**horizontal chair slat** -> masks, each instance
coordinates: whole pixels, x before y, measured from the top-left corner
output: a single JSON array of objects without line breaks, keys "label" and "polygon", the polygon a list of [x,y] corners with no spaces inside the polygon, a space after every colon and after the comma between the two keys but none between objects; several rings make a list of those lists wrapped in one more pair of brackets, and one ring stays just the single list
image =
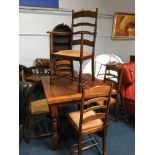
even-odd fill
[{"label": "horizontal chair slat", "polygon": [[84,102],[84,105],[86,105],[90,104],[94,102],[101,102],[108,101],[108,98],[106,97],[100,97],[96,98],[90,99]]},{"label": "horizontal chair slat", "polygon": [[119,83],[118,82],[113,80],[113,79],[106,78],[104,79],[115,84]]},{"label": "horizontal chair slat", "polygon": [[73,35],[83,34],[92,35],[97,35],[93,32],[87,31],[75,31],[77,32],[73,32]]},{"label": "horizontal chair slat", "polygon": [[82,122],[85,123],[90,122],[88,121],[92,121],[96,119],[101,119],[105,118],[106,114],[104,113],[98,113],[96,114],[85,118],[85,120],[84,118]]},{"label": "horizontal chair slat", "polygon": [[83,111],[84,113],[89,111],[101,109],[106,109],[107,107],[107,105],[100,105],[99,103],[99,105],[91,107],[91,108],[86,109]]},{"label": "horizontal chair slat", "polygon": [[107,76],[111,76],[113,78],[118,78],[118,76],[114,74],[110,73],[106,73]]},{"label": "horizontal chair slat", "polygon": [[[90,41],[86,39],[83,39],[83,45],[85,45],[93,47],[94,43],[94,41]],[[82,40],[80,39],[76,40],[74,40],[72,41],[72,45],[81,45],[82,44]]]},{"label": "horizontal chair slat", "polygon": [[84,39],[83,42],[83,44],[89,46],[93,47],[94,45],[94,41],[90,41],[86,39]]},{"label": "horizontal chair slat", "polygon": [[[93,88],[90,88],[88,92],[86,89],[85,94],[85,98],[88,96],[97,96],[95,97],[101,96],[105,96],[110,94],[108,92],[111,88],[111,86],[104,85],[101,87],[100,85],[99,89],[97,86]],[[95,91],[95,95],[94,93]]]},{"label": "horizontal chair slat", "polygon": [[82,23],[73,24],[74,27],[83,26],[95,26],[95,24],[90,23],[86,22],[82,22]]},{"label": "horizontal chair slat", "polygon": [[74,18],[84,17],[88,17],[95,18],[97,15],[97,13],[92,11],[87,11],[89,10],[85,11],[87,10],[83,11],[75,12],[74,14]]}]

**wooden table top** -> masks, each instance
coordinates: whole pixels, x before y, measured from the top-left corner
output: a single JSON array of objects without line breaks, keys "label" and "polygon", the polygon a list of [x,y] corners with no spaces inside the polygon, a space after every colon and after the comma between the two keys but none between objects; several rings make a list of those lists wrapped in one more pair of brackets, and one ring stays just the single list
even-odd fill
[{"label": "wooden table top", "polygon": [[[78,81],[73,80],[65,78],[60,77],[56,79],[54,79],[54,83],[52,85],[50,82],[50,76],[42,76],[42,83],[44,88],[45,94],[49,105],[50,104],[56,104],[64,102],[75,101],[80,100],[81,98],[81,93],[78,92]],[[91,81],[89,82],[87,87],[90,87],[96,85],[100,85],[104,83],[101,80],[95,79],[95,81]],[[84,74],[83,77],[83,79],[87,80],[91,79],[91,75],[89,74]]]}]

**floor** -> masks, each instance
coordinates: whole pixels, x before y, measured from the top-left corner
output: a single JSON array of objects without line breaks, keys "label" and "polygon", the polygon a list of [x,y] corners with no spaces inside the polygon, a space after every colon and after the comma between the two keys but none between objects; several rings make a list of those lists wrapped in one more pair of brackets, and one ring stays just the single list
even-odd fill
[{"label": "floor", "polygon": [[[122,119],[121,108],[120,106],[119,109],[119,115],[120,113],[119,121],[115,122],[115,121],[111,123],[108,127],[107,134],[107,155],[134,155],[135,153],[135,123],[132,119],[127,122],[126,122]],[[55,151],[51,149],[51,138],[49,137],[37,139],[32,139],[31,138],[30,143],[25,143],[24,140],[20,143],[19,148],[19,155],[68,155],[70,154],[69,150],[67,146],[69,146],[74,143],[75,139],[75,135],[72,129],[68,124],[65,118],[65,113],[74,110],[75,107],[68,107],[61,109],[61,117],[62,115],[60,122],[61,122],[61,126],[60,128],[64,130],[67,136],[67,140],[64,142],[63,137],[60,143],[59,149]],[[94,148],[83,152],[83,155],[96,155],[100,154],[98,150],[94,147]],[[112,108],[111,107],[109,118],[113,118],[113,113],[114,109]],[[101,138],[100,133],[99,132],[96,136],[100,143],[101,142]],[[43,98],[45,97],[43,92],[36,98],[39,98],[37,99]],[[50,118],[48,118],[48,124],[50,128]],[[37,129],[33,128],[33,131],[37,132]]]},{"label": "floor", "polygon": [[[132,121],[127,122],[121,121],[117,121],[119,122],[114,122],[108,127],[107,140],[107,155],[134,155],[135,153],[135,133],[134,122]],[[19,147],[19,155],[69,155],[70,153],[67,147],[66,148],[66,144],[70,145],[74,140],[73,135],[75,133],[72,133],[70,127],[68,129],[69,134],[68,138],[67,143],[62,140],[60,144],[59,149],[55,151],[52,150],[50,146],[51,144],[51,138],[49,137],[38,139],[33,139],[29,142],[31,143],[24,143],[26,142],[22,141]],[[98,155],[99,153],[97,149],[95,148],[83,152],[84,155]],[[101,138],[100,134],[97,134],[97,137],[100,142],[101,142]]]}]

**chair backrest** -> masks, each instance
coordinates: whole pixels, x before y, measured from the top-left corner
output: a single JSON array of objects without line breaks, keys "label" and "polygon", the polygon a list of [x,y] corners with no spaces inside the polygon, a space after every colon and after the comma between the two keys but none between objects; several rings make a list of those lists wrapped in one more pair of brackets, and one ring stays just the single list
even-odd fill
[{"label": "chair backrest", "polygon": [[[28,79],[26,78],[30,77],[34,77],[30,80],[29,78],[30,81],[38,81],[38,77],[40,76],[40,77],[45,75],[49,75],[49,65],[41,65],[37,64],[37,66],[35,66],[27,67],[23,65],[19,65],[19,80],[23,81],[27,81]],[[41,81],[41,78],[40,79]]]},{"label": "chair backrest", "polygon": [[[94,54],[95,43],[97,32],[97,20],[98,10],[96,7],[96,11],[83,10],[78,12],[74,12],[76,11],[72,10],[72,24],[71,29],[73,34],[72,36],[72,40],[71,45],[80,45],[80,49],[82,52],[83,48],[83,44],[84,45],[91,47],[92,47],[92,54]],[[76,39],[75,35],[79,35],[79,34],[81,35],[79,39]],[[92,38],[89,36],[87,35],[91,35],[93,36]]]},{"label": "chair backrest", "polygon": [[40,76],[49,75],[49,65],[48,67],[46,66],[35,66],[27,68],[31,71],[32,75],[39,75]]},{"label": "chair backrest", "polygon": [[19,124],[21,124],[25,125],[28,113],[28,110],[30,102],[31,97],[34,87],[34,85],[33,84],[29,82],[19,81]]},{"label": "chair backrest", "polygon": [[[105,125],[107,122],[107,118],[109,107],[109,102],[111,95],[112,85],[112,83],[110,87],[110,85],[105,85],[95,86],[91,88],[88,89],[82,88],[82,101],[80,105],[80,118],[79,127],[80,133],[82,130],[82,125],[83,123],[87,123],[94,120],[99,119],[101,119],[103,121],[103,125]],[[83,117],[84,115],[84,113],[89,113],[91,111],[95,111],[94,115],[89,116],[89,114],[87,114],[88,116]],[[94,103],[99,101],[103,103],[102,105],[96,104]]]},{"label": "chair backrest", "polygon": [[28,76],[32,75],[32,71],[27,68],[26,66],[22,65],[19,64],[19,80],[21,81],[25,81],[25,77]]},{"label": "chair backrest", "polygon": [[123,70],[114,65],[106,65],[106,67],[104,77],[104,82],[109,83],[107,82],[112,82],[113,84],[114,89],[118,90],[117,91],[117,93],[119,93],[121,85],[122,78],[122,74],[123,72],[121,71]]},{"label": "chair backrest", "polygon": [[36,66],[43,66],[49,68],[49,63],[50,59],[42,58],[36,58],[35,63]]}]

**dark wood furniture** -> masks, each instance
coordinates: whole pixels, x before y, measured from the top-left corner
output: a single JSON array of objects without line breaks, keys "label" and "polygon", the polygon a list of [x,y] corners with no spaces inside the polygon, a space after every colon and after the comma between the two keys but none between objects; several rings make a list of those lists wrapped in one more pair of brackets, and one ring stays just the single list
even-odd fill
[{"label": "dark wood furniture", "polygon": [[34,85],[33,84],[29,82],[19,81],[19,133],[20,131],[19,136],[19,141],[20,143],[23,138],[27,143],[28,141],[28,140],[25,133],[25,130],[27,130],[27,125],[28,111],[30,103],[31,97],[34,87]]},{"label": "dark wood furniture", "polygon": [[[41,100],[31,101],[31,102],[29,106],[28,121],[28,140],[29,142],[31,138],[37,138],[51,135],[51,131],[49,130],[47,121],[46,121],[48,116],[50,115],[49,108],[47,102],[47,100],[45,99],[39,99]],[[38,129],[42,129],[40,133],[38,133],[33,136],[32,135],[32,127],[35,127],[33,126],[37,126]]]},{"label": "dark wood furniture", "polygon": [[35,87],[35,91],[38,96],[38,94],[39,92],[42,87],[42,85],[41,76],[45,76],[50,74],[49,67],[50,66],[40,66],[42,65],[28,67],[21,65],[19,65],[19,77],[21,78],[18,78],[22,81],[25,81],[34,83]]},{"label": "dark wood furniture", "polygon": [[[73,149],[73,151],[79,155],[82,155],[82,151],[93,147],[98,145],[100,148],[100,150],[103,150],[103,155],[106,155],[106,139],[107,121],[107,117],[109,109],[109,103],[111,96],[111,90],[112,86],[105,85],[101,85],[99,86],[95,86],[91,88],[87,89],[83,88],[82,91],[82,96],[80,106],[80,110],[78,111],[71,112],[68,114],[68,118],[73,127],[76,131],[78,134],[78,145],[76,144],[72,145]],[[102,133],[102,144],[103,148],[101,147],[99,142],[95,137],[94,133],[100,132],[99,131],[103,132]],[[93,135],[93,138],[89,138],[88,140],[82,141],[82,137],[89,134]],[[102,102],[102,104],[97,104],[99,105],[94,104],[94,102]],[[89,146],[88,144],[89,141]]]},{"label": "dark wood furniture", "polygon": [[[58,24],[53,30],[53,31],[46,32],[50,34],[50,58],[52,61],[52,54],[61,50],[67,50],[71,49],[71,35],[70,35],[71,30],[69,26],[64,24]],[[71,60],[67,60],[60,58],[56,58],[58,59],[54,59],[54,61],[50,62],[50,69],[51,67],[54,72],[54,75],[68,74],[70,75],[71,73],[73,77],[74,75],[73,61]],[[68,32],[69,34],[67,34]]]},{"label": "dark wood furniture", "polygon": [[49,68],[49,63],[50,59],[44,58],[36,58],[35,62],[35,66],[41,67],[40,66]]},{"label": "dark wood furniture", "polygon": [[46,66],[36,66],[28,67],[21,65],[19,65],[19,69],[20,75],[21,80],[24,81],[32,82],[36,84],[42,84],[41,81],[41,76],[44,76],[49,75],[49,68]]},{"label": "dark wood furniture", "polygon": [[[42,99],[42,100],[33,101],[29,101],[29,108],[27,112],[28,114],[28,122],[27,120],[28,130],[27,141],[29,141],[31,137],[32,138],[40,137],[46,136],[51,134],[47,127],[45,119],[42,119],[41,121],[40,117],[49,115],[49,110],[46,99]],[[49,75],[48,59],[43,59],[39,58],[37,59],[36,60],[36,66],[28,67],[24,67],[26,66],[19,65],[20,76],[20,80],[22,81],[26,81],[30,82],[34,84],[34,89],[35,91],[31,92],[31,96],[36,90],[38,93],[40,89],[40,86],[42,86],[41,76],[44,76]],[[34,125],[38,127],[39,128],[40,126],[44,126],[44,129],[46,129],[46,133],[40,133],[36,136],[34,136],[32,137],[31,132],[32,132],[32,128]]]},{"label": "dark wood furniture", "polygon": [[130,62],[135,62],[135,55],[130,55]]},{"label": "dark wood furniture", "polygon": [[[58,147],[58,139],[59,139],[57,123],[58,117],[59,116],[58,109],[60,107],[79,104],[79,102],[81,99],[81,93],[78,92],[78,81],[73,80],[65,78],[56,78],[54,83],[52,85],[50,81],[50,76],[45,76],[47,77],[42,77],[42,82],[44,89],[44,90],[48,104],[51,115],[52,122],[51,127],[52,125],[52,147],[53,149],[57,149]],[[87,85],[88,88],[96,85],[101,85],[105,84],[101,81],[96,79],[93,81],[92,81],[89,83]],[[92,78],[93,77],[89,74],[84,74],[83,77],[86,80],[91,80]]]},{"label": "dark wood furniture", "polygon": [[116,64],[116,66],[114,65],[106,65],[106,67],[104,77],[104,81],[105,83],[112,82],[113,84],[113,90],[115,93],[115,95],[112,95],[110,102],[110,106],[113,106],[114,104],[115,108],[115,119],[117,122],[118,118],[118,101],[120,90],[122,79],[122,69],[118,68]]},{"label": "dark wood furniture", "polygon": [[[66,50],[71,49],[71,34],[70,36],[71,29],[68,25],[64,24],[60,24],[56,26],[55,26],[53,30],[51,31],[46,32],[50,34],[50,57],[52,60],[52,54],[61,50]],[[69,34],[68,36],[67,33],[64,32],[68,32]],[[62,31],[62,35],[61,33]]]},{"label": "dark wood furniture", "polygon": [[[81,88],[82,80],[82,67],[83,61],[90,59],[92,60],[92,80],[94,80],[95,79],[94,74],[94,62],[95,48],[95,44],[97,29],[97,19],[98,9],[95,9],[97,10],[93,12],[93,11],[84,10],[77,12],[72,11],[72,20],[71,33],[60,32],[60,34],[66,36],[66,35],[70,35],[71,37],[71,47],[75,46],[79,49],[77,50],[72,48],[72,50],[61,50],[52,53],[52,60],[59,59],[64,59],[78,61],[80,64],[79,71],[79,75],[78,80],[79,82],[78,87],[80,92]],[[86,50],[86,46],[89,46],[90,50]],[[53,71],[51,77],[53,78]],[[90,21],[91,18],[91,23]],[[75,78],[76,79],[77,81],[77,78]]]}]

